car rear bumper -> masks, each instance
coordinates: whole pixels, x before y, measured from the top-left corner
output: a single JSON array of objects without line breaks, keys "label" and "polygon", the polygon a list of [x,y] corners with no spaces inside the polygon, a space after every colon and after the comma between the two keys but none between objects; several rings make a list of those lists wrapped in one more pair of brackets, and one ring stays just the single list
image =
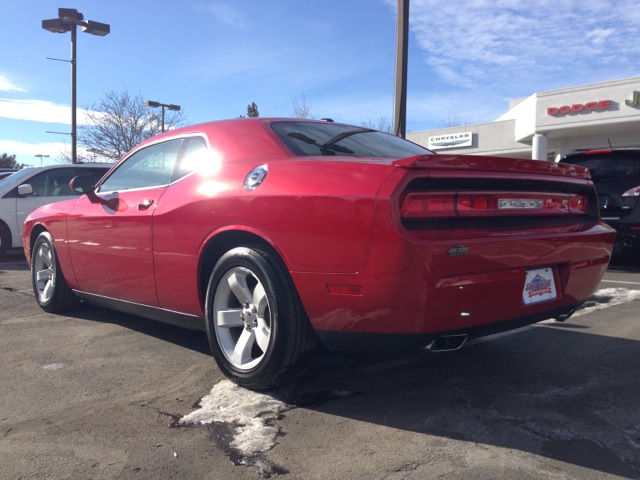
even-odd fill
[{"label": "car rear bumper", "polygon": [[[513,322],[516,326],[562,315],[591,296],[597,288],[610,259],[615,232],[601,223],[575,232],[555,234],[468,239],[460,243],[453,241],[424,242],[401,240],[372,247],[369,253],[367,266],[363,272],[350,275],[291,272],[310,321],[321,337],[330,342],[338,333],[369,334],[417,335],[422,343],[446,332],[461,332],[476,336],[481,332],[499,331]],[[523,300],[527,271],[544,268],[552,270],[556,293],[555,298],[530,304]]]},{"label": "car rear bumper", "polygon": [[440,338],[455,336],[463,336],[469,340],[485,336],[492,335],[521,328],[551,318],[559,318],[576,310],[582,303],[508,320],[454,330],[431,333],[401,334],[348,332],[342,331],[319,331],[318,335],[321,341],[333,352],[348,354],[361,354],[402,351],[402,349],[427,347]]}]

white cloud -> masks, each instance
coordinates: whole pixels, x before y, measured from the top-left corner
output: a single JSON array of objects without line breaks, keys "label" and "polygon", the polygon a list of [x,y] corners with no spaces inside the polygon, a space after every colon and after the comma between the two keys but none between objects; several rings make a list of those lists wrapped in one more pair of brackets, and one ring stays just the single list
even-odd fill
[{"label": "white cloud", "polygon": [[413,0],[410,7],[411,33],[417,41],[425,62],[432,67],[436,74],[453,86],[468,88],[487,88],[538,91],[557,87],[564,81],[572,82],[581,78],[585,83],[610,79],[612,65],[616,66],[621,78],[633,72],[633,66],[640,50],[640,34],[636,27],[639,15],[637,0],[619,2],[570,0],[560,2],[543,0],[538,2],[481,0],[470,2],[463,0],[450,0],[445,3],[435,0]]},{"label": "white cloud", "polygon": [[15,92],[25,92],[28,90],[23,86],[19,85],[13,82],[5,76],[0,75],[0,91],[10,92],[14,91]]},{"label": "white cloud", "polygon": [[204,10],[215,17],[219,21],[233,27],[240,27],[244,22],[243,17],[235,6],[218,3],[214,5],[208,5],[204,7]]},{"label": "white cloud", "polygon": [[[71,124],[71,114],[69,106],[59,105],[46,101],[32,99],[22,100],[4,98],[0,98],[0,117],[14,119],[50,123]],[[88,124],[83,110],[78,109],[77,114],[77,125]]]},{"label": "white cloud", "polygon": [[17,141],[0,139],[0,152],[12,155],[16,155],[17,162],[32,165],[40,165],[41,159],[35,157],[36,154],[41,155],[49,155],[49,158],[43,160],[43,163],[49,164],[56,160],[64,152],[69,150],[69,145],[62,142],[30,143],[26,143]]}]

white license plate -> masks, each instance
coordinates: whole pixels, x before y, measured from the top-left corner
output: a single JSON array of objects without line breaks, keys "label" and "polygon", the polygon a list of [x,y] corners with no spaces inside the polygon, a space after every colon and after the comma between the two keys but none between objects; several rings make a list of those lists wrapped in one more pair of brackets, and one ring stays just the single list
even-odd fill
[{"label": "white license plate", "polygon": [[530,270],[526,271],[526,277],[523,292],[523,301],[525,305],[529,305],[551,300],[556,299],[557,295],[553,272],[553,268],[542,268],[540,269]]}]

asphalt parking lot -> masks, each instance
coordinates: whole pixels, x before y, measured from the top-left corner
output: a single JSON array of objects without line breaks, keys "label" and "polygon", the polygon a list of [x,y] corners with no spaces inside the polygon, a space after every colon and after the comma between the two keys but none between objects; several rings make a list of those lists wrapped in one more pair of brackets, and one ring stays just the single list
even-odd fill
[{"label": "asphalt parking lot", "polygon": [[[457,352],[434,354],[424,350],[403,357],[346,359],[323,354],[300,383],[258,399],[230,386],[215,367],[204,335],[99,308],[86,307],[62,316],[43,313],[33,300],[28,269],[19,252],[13,252],[0,262],[0,349],[2,353],[0,427],[0,479],[174,479],[253,479],[263,477],[298,479],[424,479],[428,478],[581,479],[640,478],[640,266],[624,260],[610,267],[598,293],[585,309],[564,323],[546,322],[505,335],[477,342]],[[211,397],[214,413],[258,403],[254,421],[235,413],[206,424],[181,420],[199,409]],[[252,438],[272,439],[264,446],[251,446]]]}]

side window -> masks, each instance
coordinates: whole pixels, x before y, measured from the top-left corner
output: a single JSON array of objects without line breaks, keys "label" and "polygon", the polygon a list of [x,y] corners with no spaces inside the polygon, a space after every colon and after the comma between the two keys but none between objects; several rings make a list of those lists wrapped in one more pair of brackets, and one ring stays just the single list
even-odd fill
[{"label": "side window", "polygon": [[70,196],[74,195],[74,194],[69,185],[71,179],[75,176],[74,169],[70,168],[64,168],[66,169],[54,170],[51,173],[51,188],[50,195],[55,196]]},{"label": "side window", "polygon": [[74,168],[61,168],[46,171],[34,176],[25,183],[30,184],[33,190],[33,196],[71,196],[73,193],[68,185],[74,174]]},{"label": "side window", "polygon": [[171,182],[178,154],[183,140],[179,139],[156,144],[142,149],[133,154],[122,162],[106,179],[99,187],[100,192],[120,191],[124,190],[156,187],[166,185]]},{"label": "side window", "polygon": [[206,154],[208,150],[206,142],[203,137],[192,137],[186,139],[182,151],[177,168],[173,177],[172,181],[175,181],[200,168],[203,161],[206,161]]},{"label": "side window", "polygon": [[75,176],[80,176],[80,175],[92,177],[95,184],[105,175],[109,168],[105,166],[105,168],[81,168],[76,169]]}]

